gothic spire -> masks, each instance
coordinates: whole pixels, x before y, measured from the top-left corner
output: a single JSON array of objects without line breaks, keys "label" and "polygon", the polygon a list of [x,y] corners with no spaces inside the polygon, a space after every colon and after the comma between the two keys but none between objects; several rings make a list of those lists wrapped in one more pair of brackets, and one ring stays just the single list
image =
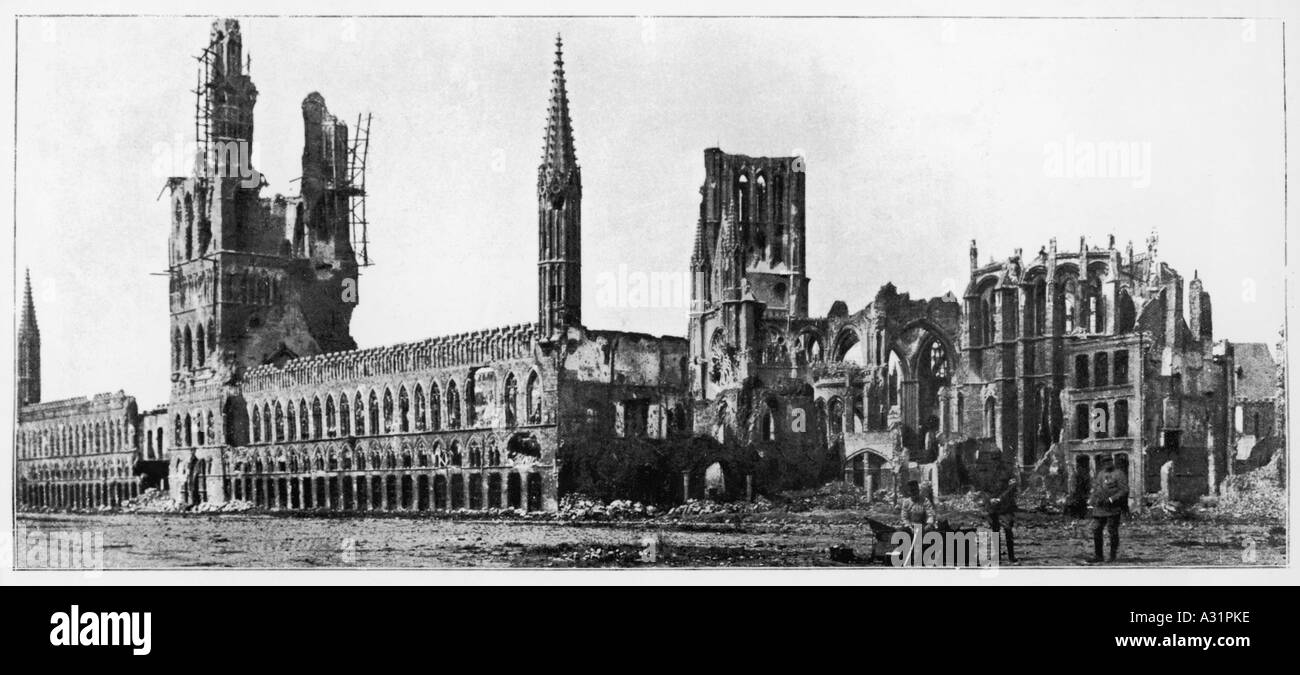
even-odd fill
[{"label": "gothic spire", "polygon": [[40,336],[36,316],[30,281],[30,270],[26,274],[23,304],[17,343],[17,401],[20,406],[41,402]]},{"label": "gothic spire", "polygon": [[574,150],[572,122],[570,117],[565,78],[561,38],[557,33],[554,68],[542,162],[542,169],[550,169],[558,175],[577,167],[576,155]]},{"label": "gothic spire", "polygon": [[698,269],[708,264],[709,258],[705,243],[705,223],[702,217],[697,224],[697,228],[695,233],[694,248],[692,256],[691,263],[693,269]]},{"label": "gothic spire", "polygon": [[30,274],[29,268],[26,272],[23,306],[20,327],[20,333],[33,333],[38,334],[39,332],[31,287]]}]

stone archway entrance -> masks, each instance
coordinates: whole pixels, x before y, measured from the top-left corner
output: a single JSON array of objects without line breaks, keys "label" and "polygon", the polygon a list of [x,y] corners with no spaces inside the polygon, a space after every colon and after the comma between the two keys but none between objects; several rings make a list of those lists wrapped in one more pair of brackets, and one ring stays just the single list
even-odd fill
[{"label": "stone archway entrance", "polygon": [[844,480],[858,487],[875,491],[882,489],[894,490],[894,465],[879,450],[871,448],[862,448],[851,452],[844,461],[843,466]]}]

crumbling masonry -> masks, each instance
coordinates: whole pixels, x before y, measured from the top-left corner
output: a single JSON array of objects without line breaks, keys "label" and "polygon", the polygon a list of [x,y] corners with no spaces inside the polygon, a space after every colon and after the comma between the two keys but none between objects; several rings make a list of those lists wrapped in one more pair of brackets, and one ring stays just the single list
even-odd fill
[{"label": "crumbling masonry", "polygon": [[360,292],[355,199],[364,195],[349,127],[332,115],[318,92],[306,96],[300,194],[263,198],[261,177],[249,166],[257,91],[244,65],[239,23],[216,21],[202,57],[196,121],[199,150],[192,175],[170,179],[171,395],[167,407],[142,412],[125,393],[41,403],[40,337],[28,281],[18,342],[18,496],[25,507],[80,508],[110,505],[157,485],[188,504],[243,499],[269,509],[425,511],[495,508],[555,510],[566,444],[617,439],[710,436],[724,444],[792,448],[859,486],[888,489],[902,478],[933,480],[941,490],[961,489],[971,468],[990,458],[1015,463],[1038,479],[1078,493],[1102,458],[1115,458],[1146,490],[1191,495],[1212,492],[1227,474],[1242,425],[1229,423],[1233,346],[1212,341],[1210,300],[1197,277],[1188,282],[1158,258],[1154,236],[1141,256],[1107,244],[1059,251],[1054,239],[1036,255],[980,264],[972,241],[970,279],[964,295],[917,300],[887,284],[856,313],[837,300],[824,317],[809,316],[803,163],[798,157],[752,157],[708,149],[692,258],[692,302],[686,339],[588,329],[581,321],[581,171],[575,151],[561,43],[557,40],[543,156],[538,173],[538,314],[536,322],[358,350],[349,325]]}]

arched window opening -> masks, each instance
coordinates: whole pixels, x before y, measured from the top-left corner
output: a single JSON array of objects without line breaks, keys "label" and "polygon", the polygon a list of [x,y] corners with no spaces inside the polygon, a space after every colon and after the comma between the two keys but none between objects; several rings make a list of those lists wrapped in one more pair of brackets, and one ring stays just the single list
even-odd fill
[{"label": "arched window opening", "polygon": [[460,428],[461,415],[460,404],[460,397],[456,382],[454,380],[450,380],[447,385],[446,397],[447,399],[447,429],[456,429]]},{"label": "arched window opening", "polygon": [[410,403],[406,387],[404,385],[399,388],[398,405],[398,427],[399,431],[404,433],[410,431]]},{"label": "arched window opening", "polygon": [[1115,385],[1127,384],[1129,380],[1128,365],[1129,353],[1125,350],[1119,350],[1114,353],[1114,361],[1113,365],[1114,375],[1113,381]]},{"label": "arched window opening", "polygon": [[515,426],[517,423],[517,403],[518,389],[515,375],[511,372],[507,377],[503,392],[504,414],[505,426]]},{"label": "arched window opening", "polygon": [[329,394],[326,399],[325,408],[325,423],[326,437],[331,438],[336,437],[338,433],[337,412],[335,401],[333,395]]},{"label": "arched window opening", "polygon": [[997,432],[997,403],[996,398],[991,396],[986,399],[984,409],[984,436],[991,438],[996,438]]},{"label": "arched window opening", "polygon": [[775,412],[778,406],[775,401],[771,400],[766,402],[760,421],[760,436],[763,441],[777,441],[777,426]]},{"label": "arched window opening", "polygon": [[472,403],[473,414],[471,419],[467,420],[471,425],[482,427],[496,425],[496,411],[497,381],[496,372],[491,368],[486,367],[475,370],[472,376],[467,382],[473,382],[472,390],[466,389],[467,402]]},{"label": "arched window opening", "polygon": [[749,178],[744,174],[740,174],[736,180],[734,188],[734,201],[736,212],[736,217],[738,222],[748,222]]},{"label": "arched window opening", "polygon": [[1135,317],[1135,309],[1133,301],[1127,290],[1124,290],[1119,293],[1116,310],[1117,320],[1116,332],[1120,333],[1124,333],[1132,331],[1134,327]]},{"label": "arched window opening", "polygon": [[1077,311],[1076,300],[1077,285],[1074,280],[1067,280],[1063,286],[1063,291],[1061,299],[1062,313],[1062,331],[1067,334],[1074,332]]},{"label": "arched window opening", "polygon": [[347,437],[353,435],[351,412],[351,407],[349,404],[349,396],[344,392],[339,398],[339,433],[341,437]]},{"label": "arched window opening", "polygon": [[901,363],[899,358],[893,350],[889,350],[887,355],[888,361],[886,373],[887,373],[887,384],[886,382],[888,401],[888,406],[892,407],[900,405],[901,395],[901,389],[903,382],[903,373]]},{"label": "arched window opening", "polygon": [[353,410],[354,420],[354,435],[359,436],[367,435],[369,433],[373,433],[373,429],[366,430],[366,417],[365,402],[361,393],[357,392],[354,398],[354,406]]},{"label": "arched window opening", "polygon": [[1089,410],[1087,404],[1078,404],[1075,410],[1075,439],[1084,439],[1088,438],[1089,432]]},{"label": "arched window opening", "polygon": [[311,438],[310,420],[308,406],[305,399],[301,399],[298,404],[299,420],[299,425],[298,436],[300,440],[307,440]]},{"label": "arched window opening", "polygon": [[525,398],[526,402],[527,420],[529,424],[540,424],[542,421],[542,406],[540,386],[540,381],[537,373],[535,371],[530,373],[526,386]]},{"label": "arched window opening", "polygon": [[383,402],[382,415],[383,433],[391,433],[395,430],[394,419],[394,400],[390,389],[386,388],[383,395]]},{"label": "arched window opening", "polygon": [[927,359],[929,367],[929,373],[933,378],[946,381],[949,376],[949,368],[946,350],[942,342],[936,339],[930,345]]},{"label": "arched window opening", "polygon": [[196,329],[196,340],[195,355],[197,367],[204,367],[206,362],[207,346],[206,341],[205,330],[201,322]]},{"label": "arched window opening", "polygon": [[414,390],[414,431],[421,432],[425,431],[427,427],[426,406],[426,400],[422,384],[416,383]]},{"label": "arched window opening", "polygon": [[1030,286],[1031,297],[1029,303],[1030,318],[1028,325],[1032,336],[1043,336],[1046,332],[1046,305],[1047,293],[1045,280],[1040,278]]},{"label": "arched window opening", "polygon": [[835,397],[830,400],[827,411],[828,421],[828,427],[830,435],[838,435],[843,433],[844,413],[844,405],[843,400],[839,397]]},{"label": "arched window opening", "polygon": [[252,412],[250,426],[252,433],[252,441],[255,443],[260,443],[262,439],[262,415],[259,407],[254,406]]},{"label": "arched window opening", "polygon": [[[368,431],[370,435],[376,435],[387,432],[387,429],[381,425],[381,416],[379,396],[373,388],[369,393],[367,402],[368,422]],[[389,399],[391,413],[391,397],[385,397]]]},{"label": "arched window opening", "polygon": [[274,440],[273,431],[273,418],[270,403],[263,403],[263,416],[262,414],[264,428],[262,436],[265,442],[271,442]]},{"label": "arched window opening", "polygon": [[276,401],[274,410],[275,442],[281,442],[286,439],[285,432],[285,421],[283,407],[281,401]]},{"label": "arched window opening", "polygon": [[311,426],[312,438],[318,439],[324,436],[323,412],[321,402],[318,396],[315,396],[311,405]]},{"label": "arched window opening", "polygon": [[437,431],[441,429],[442,405],[440,390],[436,382],[430,384],[429,395],[429,429],[432,431]]},{"label": "arched window opening", "polygon": [[287,428],[287,433],[286,440],[293,440],[298,431],[297,422],[297,407],[295,402],[289,402],[287,406],[287,416],[286,420]]},{"label": "arched window opening", "polygon": [[184,356],[183,363],[186,370],[193,369],[193,345],[192,341],[193,337],[190,327],[186,326],[184,330]]}]

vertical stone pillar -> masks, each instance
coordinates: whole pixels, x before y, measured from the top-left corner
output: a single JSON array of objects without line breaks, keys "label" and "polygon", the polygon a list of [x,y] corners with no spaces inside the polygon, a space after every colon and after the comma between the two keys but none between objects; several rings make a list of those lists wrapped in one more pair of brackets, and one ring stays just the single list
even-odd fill
[{"label": "vertical stone pillar", "polygon": [[683,499],[683,503],[690,500],[690,477],[689,472],[682,472]]},{"label": "vertical stone pillar", "polygon": [[749,502],[753,502],[753,478],[752,474],[746,474],[745,479],[746,501]]}]

